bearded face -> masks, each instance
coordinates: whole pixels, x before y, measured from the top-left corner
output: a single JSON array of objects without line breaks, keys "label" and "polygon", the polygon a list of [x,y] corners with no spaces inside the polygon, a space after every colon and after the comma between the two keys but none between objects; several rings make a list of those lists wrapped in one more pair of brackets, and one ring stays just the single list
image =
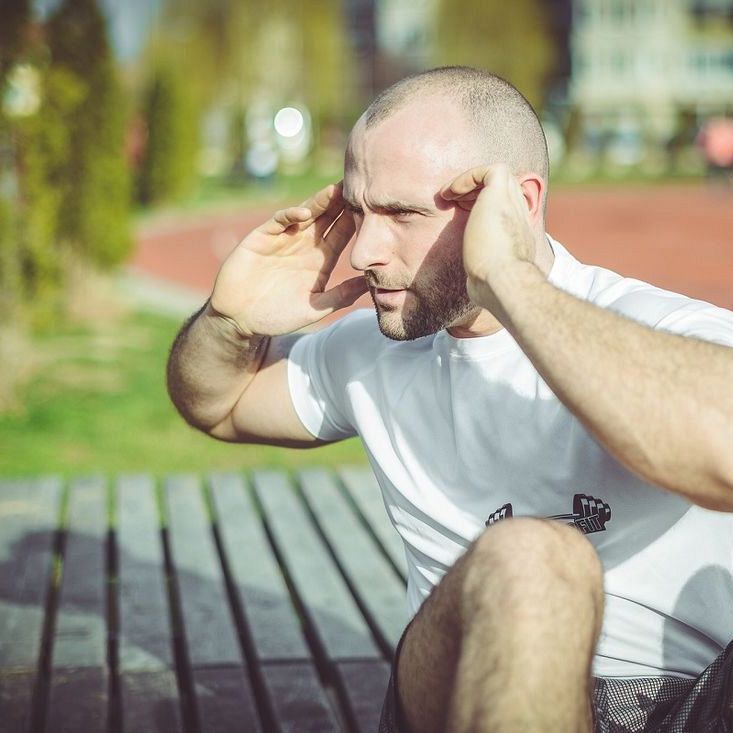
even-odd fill
[{"label": "bearded face", "polygon": [[[380,331],[387,337],[394,340],[412,340],[436,333],[470,317],[477,308],[469,299],[466,289],[466,276],[462,264],[461,247],[445,247],[446,252],[436,251],[434,256],[428,255],[411,280],[404,277],[389,279],[373,271],[367,271],[365,275],[370,285],[370,293],[376,309]],[[378,295],[379,289],[391,289],[407,288],[401,302],[389,303]]]}]

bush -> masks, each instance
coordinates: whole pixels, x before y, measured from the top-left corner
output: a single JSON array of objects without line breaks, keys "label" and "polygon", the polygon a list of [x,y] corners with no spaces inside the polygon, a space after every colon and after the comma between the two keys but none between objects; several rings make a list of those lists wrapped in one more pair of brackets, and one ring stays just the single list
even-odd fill
[{"label": "bush", "polygon": [[69,115],[66,122],[72,134],[68,157],[60,163],[56,175],[62,188],[58,234],[78,255],[100,266],[111,266],[124,260],[132,246],[130,230],[130,177],[124,154],[125,104],[107,40],[104,20],[94,0],[65,0],[48,23],[48,39],[53,67],[74,76],[84,88],[83,100]]},{"label": "bush", "polygon": [[176,199],[190,192],[196,177],[196,159],[198,151],[198,122],[195,107],[180,73],[168,64],[159,64],[153,75],[146,97],[144,115],[148,134],[138,182],[138,197],[143,204],[150,204]]}]

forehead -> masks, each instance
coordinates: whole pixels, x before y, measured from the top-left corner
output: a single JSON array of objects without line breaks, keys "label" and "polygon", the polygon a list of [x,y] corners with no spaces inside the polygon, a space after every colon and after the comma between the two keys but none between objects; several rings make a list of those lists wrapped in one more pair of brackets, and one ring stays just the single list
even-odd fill
[{"label": "forehead", "polygon": [[470,127],[455,102],[445,98],[430,98],[408,104],[367,130],[363,117],[355,126],[350,137],[345,162],[344,186],[346,195],[359,197],[368,194],[374,198],[391,197],[429,204],[437,192],[454,177],[476,163],[476,145],[472,138]]}]

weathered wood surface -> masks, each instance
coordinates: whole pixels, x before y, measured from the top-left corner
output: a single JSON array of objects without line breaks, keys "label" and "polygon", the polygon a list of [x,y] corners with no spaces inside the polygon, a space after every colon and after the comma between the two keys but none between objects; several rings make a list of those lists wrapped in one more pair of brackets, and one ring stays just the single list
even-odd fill
[{"label": "weathered wood surface", "polygon": [[33,692],[37,686],[46,606],[50,589],[53,564],[53,553],[59,521],[62,486],[60,480],[49,478],[33,481],[27,480],[2,483],[0,487],[0,732],[7,733],[30,730],[33,707]]},{"label": "weathered wood surface", "polygon": [[393,651],[406,622],[404,552],[388,520],[379,491],[368,469],[348,468],[338,472],[310,469],[291,476],[281,471],[168,477],[159,482],[148,476],[88,477],[65,482],[52,478],[0,482],[0,733],[85,731],[185,733],[252,731],[373,733],[377,727]]}]

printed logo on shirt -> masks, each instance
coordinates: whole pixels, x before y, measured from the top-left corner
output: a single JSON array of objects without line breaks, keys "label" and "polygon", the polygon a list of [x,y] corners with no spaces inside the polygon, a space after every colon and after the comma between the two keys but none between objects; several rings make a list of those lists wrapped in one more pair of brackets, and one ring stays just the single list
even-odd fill
[{"label": "printed logo on shirt", "polygon": [[[603,501],[592,496],[583,494],[575,494],[573,500],[573,513],[550,516],[546,519],[565,521],[569,525],[574,526],[582,532],[588,534],[601,531],[605,531],[607,522],[611,520],[611,510],[609,505]],[[507,503],[490,515],[485,523],[487,527],[513,516],[512,503]]]},{"label": "printed logo on shirt", "polygon": [[511,503],[507,503],[491,514],[484,524],[488,527],[502,520],[513,516],[513,512]]}]

